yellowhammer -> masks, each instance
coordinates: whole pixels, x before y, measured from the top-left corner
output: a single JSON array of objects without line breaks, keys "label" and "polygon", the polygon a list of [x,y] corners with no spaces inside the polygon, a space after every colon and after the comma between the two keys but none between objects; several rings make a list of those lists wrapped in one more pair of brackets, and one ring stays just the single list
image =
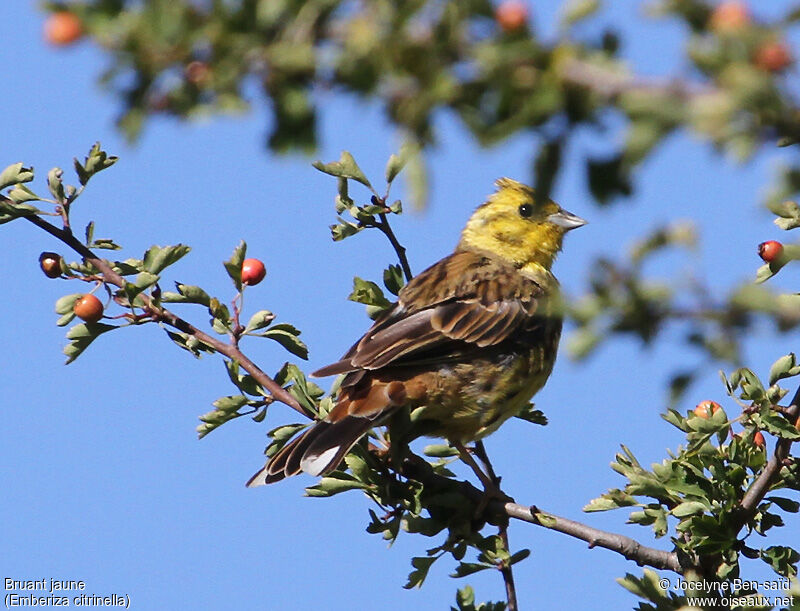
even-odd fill
[{"label": "yellowhammer", "polygon": [[496,182],[497,190],[470,218],[454,252],[415,277],[400,291],[398,302],[381,316],[340,360],[314,373],[318,377],[344,373],[336,404],[329,414],[287,444],[248,483],[248,487],[271,483],[303,471],[316,476],[335,469],[353,445],[370,429],[384,422],[396,410],[421,408],[415,420],[428,422],[426,433],[460,444],[483,438],[521,410],[546,381],[554,365],[562,325],[558,283],[550,270],[566,232],[587,222],[549,201],[538,201],[532,188],[505,177]]}]

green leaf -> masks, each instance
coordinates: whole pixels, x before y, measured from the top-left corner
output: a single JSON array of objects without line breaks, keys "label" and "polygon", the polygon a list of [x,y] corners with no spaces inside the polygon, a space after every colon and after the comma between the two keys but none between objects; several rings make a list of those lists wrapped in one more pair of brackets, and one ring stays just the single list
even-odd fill
[{"label": "green leaf", "polygon": [[782,497],[769,496],[763,500],[772,502],[783,510],[790,513],[797,513],[800,509],[800,502]]},{"label": "green leaf", "polygon": [[467,607],[472,611],[474,611],[474,607],[475,597],[473,588],[468,585],[457,591],[456,599],[458,607],[458,611],[467,611]]},{"label": "green leaf", "polygon": [[450,574],[451,577],[456,578],[464,577],[493,567],[489,565],[477,563],[469,563],[461,562],[453,573]]},{"label": "green leaf", "polygon": [[405,279],[400,265],[393,264],[383,271],[383,281],[385,286],[389,292],[397,296],[405,283]]},{"label": "green leaf", "polygon": [[638,504],[635,498],[619,489],[611,489],[600,497],[591,500],[582,510],[585,512],[593,512],[606,511],[628,506],[633,506]]},{"label": "green leaf", "polygon": [[327,164],[317,161],[313,163],[313,167],[327,174],[337,177],[356,180],[367,187],[372,190],[372,186],[360,168],[351,154],[347,151],[342,151],[339,162],[332,162]]},{"label": "green leaf", "polygon": [[245,258],[247,245],[243,239],[234,250],[230,259],[223,263],[226,270],[229,276],[233,281],[235,286],[238,291],[242,291],[241,272],[242,265]]},{"label": "green leaf", "polygon": [[234,360],[225,360],[224,363],[229,377],[232,383],[243,392],[255,396],[265,396],[266,394],[261,387],[251,375],[247,374],[239,374],[240,367],[238,361]]},{"label": "green leaf", "polygon": [[407,161],[404,175],[406,184],[407,184],[413,206],[417,209],[424,209],[427,204],[428,190],[428,179],[422,144],[416,139],[410,136],[403,145]]},{"label": "green leaf", "polygon": [[73,158],[73,165],[77,176],[81,185],[84,186],[89,180],[90,176],[86,170],[81,162],[79,162],[77,158]]},{"label": "green leaf", "polygon": [[358,225],[340,218],[339,219],[340,223],[336,225],[330,225],[331,236],[334,241],[339,241],[356,234],[360,232],[364,227]]},{"label": "green leaf", "polygon": [[47,177],[48,185],[49,190],[55,200],[62,203],[65,199],[65,195],[64,186],[62,181],[63,171],[57,167],[50,170]]},{"label": "green leaf", "polygon": [[244,395],[234,395],[222,397],[214,401],[212,404],[217,410],[225,412],[235,412],[249,403],[249,399]]},{"label": "green leaf", "polygon": [[33,168],[25,168],[21,162],[10,165],[0,172],[0,190],[3,190],[15,184],[29,182],[34,178],[34,173]]},{"label": "green leaf", "polygon": [[355,204],[351,197],[350,199],[347,179],[343,178],[338,178],[337,183],[338,192],[335,201],[335,207],[337,214],[340,214]]},{"label": "green leaf", "polygon": [[776,360],[771,366],[769,374],[769,386],[775,384],[778,380],[794,376],[800,374],[800,366],[797,366],[794,353],[790,353]]},{"label": "green leaf", "polygon": [[90,221],[87,225],[85,229],[85,243],[87,247],[93,242],[94,228],[94,221]]},{"label": "green leaf", "polygon": [[672,509],[670,513],[674,516],[679,518],[702,513],[707,509],[706,505],[698,501],[688,501],[681,503]]},{"label": "green leaf", "polygon": [[508,561],[508,565],[513,565],[525,559],[530,556],[531,551],[528,549],[523,549],[513,554]]},{"label": "green leaf", "polygon": [[275,319],[275,315],[268,310],[260,310],[251,316],[251,317],[245,328],[244,333],[248,333],[267,327]]},{"label": "green leaf", "polygon": [[[7,197],[15,203],[18,204],[22,204],[28,201],[36,201],[42,199],[27,187],[21,184],[17,184],[8,194]],[[37,208],[14,206],[13,208],[18,211],[18,215],[22,216],[21,212],[34,210],[33,211],[38,212]]]},{"label": "green leaf", "polygon": [[767,432],[778,437],[791,440],[800,440],[800,431],[791,423],[781,415],[777,413],[768,406],[764,406],[760,411],[753,419]]},{"label": "green leaf", "polygon": [[63,352],[67,357],[66,364],[73,362],[98,336],[106,332],[118,327],[97,322],[95,323],[84,323],[73,326],[68,332],[66,337],[72,341],[64,348]]},{"label": "green leaf", "polygon": [[197,286],[183,284],[176,282],[177,293],[166,291],[162,294],[162,301],[170,303],[193,303],[203,305],[207,307],[210,306],[210,296],[204,290]]},{"label": "green leaf", "polygon": [[353,284],[353,290],[348,297],[349,300],[367,305],[375,306],[382,309],[387,309],[393,304],[387,300],[379,286],[373,282],[364,280],[358,277],[354,277]]},{"label": "green leaf", "polygon": [[333,472],[328,476],[322,478],[316,485],[306,488],[306,495],[313,497],[330,497],[350,490],[359,489],[367,489],[368,485],[358,481],[353,477],[344,473]]},{"label": "green leaf", "polygon": [[91,148],[83,164],[80,164],[75,158],[74,165],[81,185],[85,185],[92,176],[99,172],[112,166],[119,159],[114,156],[108,156],[106,152],[102,150],[99,142],[97,142]]},{"label": "green leaf", "polygon": [[570,0],[564,7],[563,12],[562,23],[568,26],[572,25],[592,15],[599,9],[600,5],[599,0]]},{"label": "green leaf", "polygon": [[201,352],[212,353],[216,351],[212,348],[191,335],[181,332],[175,332],[165,329],[165,331],[172,341],[181,348],[189,352],[197,358],[201,358]]},{"label": "green leaf", "polygon": [[289,352],[305,360],[308,358],[308,347],[297,337],[301,332],[293,326],[287,323],[281,323],[273,326],[257,336],[271,339],[278,342]]},{"label": "green leaf", "polygon": [[402,170],[406,163],[407,159],[403,150],[402,149],[399,155],[391,154],[387,163],[385,170],[386,183],[392,183],[396,177]]},{"label": "green leaf", "polygon": [[312,382],[308,381],[304,374],[296,365],[287,362],[275,375],[273,379],[280,385],[287,388],[291,394],[295,397],[310,416],[317,417],[318,411],[317,400],[325,394],[321,388]]},{"label": "green leaf", "polygon": [[154,245],[144,254],[143,261],[143,265],[145,270],[153,274],[159,274],[167,267],[178,261],[192,249],[188,246],[180,244],[173,246],[168,246],[162,247]]},{"label": "green leaf", "polygon": [[55,304],[55,310],[57,314],[64,315],[68,313],[72,313],[75,302],[86,293],[77,293],[64,296],[58,299]]},{"label": "green leaf", "polygon": [[783,546],[772,546],[761,550],[760,554],[761,558],[771,566],[777,573],[786,577],[795,577],[797,574],[797,564],[800,559],[800,553],[792,548]]},{"label": "green leaf", "polygon": [[65,326],[71,322],[75,317],[74,311],[70,311],[60,317],[56,322],[57,326],[61,327]]},{"label": "green leaf", "polygon": [[423,584],[432,565],[438,558],[437,555],[432,557],[413,557],[411,563],[415,570],[409,574],[407,583],[403,587],[406,589],[410,589],[415,587],[419,587]]},{"label": "green leaf", "polygon": [[91,248],[96,249],[117,250],[121,250],[122,247],[118,245],[110,239],[105,239],[101,238],[94,241],[88,245]]},{"label": "green leaf", "polygon": [[450,457],[459,455],[457,450],[448,444],[433,444],[425,446],[423,453],[427,456],[437,458]]},{"label": "green leaf", "polygon": [[204,414],[199,417],[202,423],[196,429],[199,439],[201,439],[225,423],[242,415],[235,411],[214,410]]}]

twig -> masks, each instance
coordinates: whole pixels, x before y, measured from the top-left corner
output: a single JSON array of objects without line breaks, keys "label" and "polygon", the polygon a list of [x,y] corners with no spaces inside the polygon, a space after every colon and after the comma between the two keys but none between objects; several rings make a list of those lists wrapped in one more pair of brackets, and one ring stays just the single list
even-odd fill
[{"label": "twig", "polygon": [[[307,413],[293,396],[265,373],[236,347],[225,343],[205,333],[163,307],[156,307],[147,295],[140,294],[144,307],[159,320],[179,330],[196,338],[222,354],[238,362],[256,381],[270,392],[274,399],[287,405],[308,418]],[[68,228],[60,229],[35,215],[23,217],[61,241],[79,254],[101,272],[105,283],[124,288],[126,282],[124,278],[112,269],[106,261],[98,257],[87,247],[76,238]]]},{"label": "twig", "polygon": [[398,257],[406,282],[409,282],[413,277],[412,272],[406,254],[406,249],[398,241],[392,229],[387,216],[385,213],[379,213],[380,222],[375,224],[375,227],[379,229],[387,237]]},{"label": "twig", "polygon": [[[504,582],[508,607],[508,611],[518,611],[518,605],[515,585],[512,567],[510,563],[503,563],[500,569]],[[484,466],[486,473],[497,490],[502,494],[500,487],[501,478],[497,476],[492,465],[485,448],[482,440],[475,441],[475,455],[480,459]],[[508,533],[509,520],[504,520],[498,527],[498,533],[503,543],[505,550],[510,554],[510,549]]]}]

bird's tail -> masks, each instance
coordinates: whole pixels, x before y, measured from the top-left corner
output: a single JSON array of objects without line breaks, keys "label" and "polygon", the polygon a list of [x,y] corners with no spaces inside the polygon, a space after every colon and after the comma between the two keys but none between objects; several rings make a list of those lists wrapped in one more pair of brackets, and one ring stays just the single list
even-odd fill
[{"label": "bird's tail", "polygon": [[335,469],[356,442],[368,431],[405,402],[405,389],[400,382],[373,382],[364,387],[343,389],[337,404],[325,419],[317,422],[282,448],[272,459],[247,482],[247,488],[273,483],[302,472],[315,476],[323,475]]}]

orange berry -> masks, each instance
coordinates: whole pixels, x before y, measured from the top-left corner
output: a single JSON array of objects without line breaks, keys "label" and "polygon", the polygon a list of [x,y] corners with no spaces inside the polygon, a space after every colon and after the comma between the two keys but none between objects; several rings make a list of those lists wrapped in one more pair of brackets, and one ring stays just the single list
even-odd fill
[{"label": "orange berry", "polygon": [[753,441],[756,446],[763,449],[766,445],[765,439],[761,431],[756,431],[753,437]]},{"label": "orange berry", "polygon": [[42,252],[39,258],[40,266],[45,275],[49,278],[58,278],[61,274],[60,255],[52,252]]},{"label": "orange berry", "polygon": [[196,86],[200,86],[207,82],[210,75],[209,65],[201,61],[195,60],[186,65],[184,72],[187,81]]},{"label": "orange berry", "polygon": [[774,261],[781,256],[783,250],[783,246],[780,242],[773,240],[769,240],[758,245],[758,254],[765,262],[769,263]]},{"label": "orange berry", "polygon": [[252,258],[244,260],[242,265],[241,278],[243,284],[248,285],[255,285],[261,282],[266,275],[266,271],[264,263],[257,259]]},{"label": "orange berry", "polygon": [[50,15],[47,19],[44,25],[44,40],[50,44],[57,46],[66,46],[78,40],[83,34],[83,28],[80,20],[75,14],[67,11],[58,11]]},{"label": "orange berry", "polygon": [[527,4],[519,0],[505,0],[497,6],[495,13],[495,19],[504,32],[513,32],[522,28],[527,24],[529,16],[529,12]]},{"label": "orange berry", "polygon": [[713,401],[709,400],[704,400],[697,405],[694,410],[694,414],[698,417],[705,419],[707,419],[720,410],[721,406],[717,403]]},{"label": "orange berry", "polygon": [[758,48],[755,57],[755,65],[763,70],[774,73],[780,72],[793,63],[793,59],[787,46],[782,42],[768,42]]},{"label": "orange berry", "polygon": [[87,294],[77,300],[73,306],[73,310],[76,316],[87,322],[91,323],[99,321],[103,315],[103,305],[97,297],[91,294]]},{"label": "orange berry", "polygon": [[712,31],[719,33],[734,32],[742,29],[751,23],[751,16],[747,5],[742,2],[730,1],[722,3],[715,7],[709,21],[709,26]]}]

